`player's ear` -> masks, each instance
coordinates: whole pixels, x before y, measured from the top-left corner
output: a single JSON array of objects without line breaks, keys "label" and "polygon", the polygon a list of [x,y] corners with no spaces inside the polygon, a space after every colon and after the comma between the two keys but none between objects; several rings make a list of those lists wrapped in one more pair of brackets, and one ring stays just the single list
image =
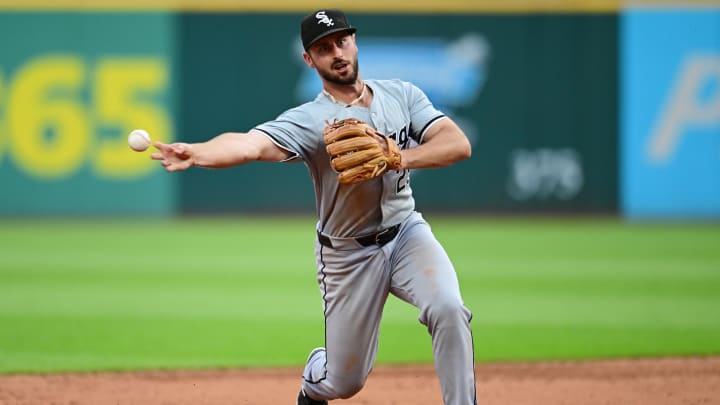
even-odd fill
[{"label": "player's ear", "polygon": [[307,52],[303,52],[303,58],[308,66],[312,68],[315,68],[315,65],[311,57]]}]

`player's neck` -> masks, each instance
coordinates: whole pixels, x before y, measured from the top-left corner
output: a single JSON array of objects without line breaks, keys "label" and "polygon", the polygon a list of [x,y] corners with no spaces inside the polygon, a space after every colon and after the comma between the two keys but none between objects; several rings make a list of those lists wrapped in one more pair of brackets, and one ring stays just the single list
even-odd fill
[{"label": "player's neck", "polygon": [[333,102],[347,106],[347,107],[355,105],[368,106],[370,99],[370,92],[363,80],[359,79],[353,85],[339,85],[327,83],[324,83],[323,93],[333,101]]}]

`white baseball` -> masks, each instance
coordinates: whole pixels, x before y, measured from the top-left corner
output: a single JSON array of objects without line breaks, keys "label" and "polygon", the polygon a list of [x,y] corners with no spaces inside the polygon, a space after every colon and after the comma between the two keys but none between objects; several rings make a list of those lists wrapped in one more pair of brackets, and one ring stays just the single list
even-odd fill
[{"label": "white baseball", "polygon": [[128,144],[133,151],[141,152],[147,150],[151,143],[151,138],[147,131],[140,129],[136,129],[131,132],[128,137]]}]

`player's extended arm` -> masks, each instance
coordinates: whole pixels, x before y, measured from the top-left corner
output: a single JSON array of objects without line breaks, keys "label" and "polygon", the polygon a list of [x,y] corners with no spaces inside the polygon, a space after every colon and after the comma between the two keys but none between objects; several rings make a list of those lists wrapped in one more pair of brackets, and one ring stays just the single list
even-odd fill
[{"label": "player's extended arm", "polygon": [[448,117],[444,117],[429,128],[423,139],[423,143],[413,148],[402,150],[402,169],[434,168],[447,166],[467,158],[471,157],[471,146],[467,137],[460,127]]},{"label": "player's extended arm", "polygon": [[159,151],[151,155],[152,160],[160,160],[167,171],[176,171],[185,170],[193,166],[213,168],[222,168],[240,165],[254,161],[281,161],[289,157],[289,152],[281,148],[274,143],[263,133],[256,131],[251,131],[247,133],[224,133],[213,138],[206,142],[189,144],[185,143],[179,143],[167,144],[157,141],[153,144]]}]

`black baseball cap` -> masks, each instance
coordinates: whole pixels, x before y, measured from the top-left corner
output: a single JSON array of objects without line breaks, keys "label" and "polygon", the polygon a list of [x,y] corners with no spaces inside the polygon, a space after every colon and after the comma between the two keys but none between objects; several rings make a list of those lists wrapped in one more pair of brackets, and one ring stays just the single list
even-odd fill
[{"label": "black baseball cap", "polygon": [[321,9],[309,14],[302,19],[301,26],[301,35],[303,46],[306,51],[317,41],[326,36],[337,32],[346,31],[352,34],[356,32],[356,28],[352,27],[349,23],[346,16],[341,10],[333,9]]}]

